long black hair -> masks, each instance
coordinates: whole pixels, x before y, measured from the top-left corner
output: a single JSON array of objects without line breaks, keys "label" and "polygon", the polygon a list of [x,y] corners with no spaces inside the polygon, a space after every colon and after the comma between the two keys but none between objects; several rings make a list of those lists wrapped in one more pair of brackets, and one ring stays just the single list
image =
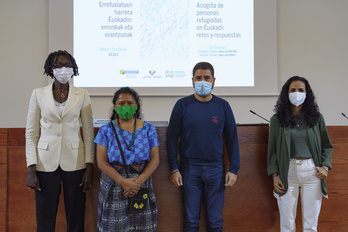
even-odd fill
[{"label": "long black hair", "polygon": [[304,102],[302,107],[301,112],[304,117],[305,122],[307,126],[312,127],[318,122],[320,115],[319,108],[316,102],[315,96],[308,81],[305,78],[297,76],[293,76],[286,81],[282,88],[278,99],[274,109],[277,118],[280,126],[285,127],[287,126],[294,127],[296,123],[295,120],[292,108],[292,105],[289,99],[289,87],[293,81],[300,81],[305,84],[306,92],[306,98]]},{"label": "long black hair", "polygon": [[79,75],[78,71],[78,67],[74,58],[65,50],[60,50],[50,53],[45,62],[44,69],[44,73],[42,74],[47,74],[45,75],[52,77],[50,78],[54,78],[52,68],[52,66],[59,56],[63,56],[66,57],[73,66],[74,73],[74,77],[75,76]]},{"label": "long black hair", "polygon": [[135,99],[137,107],[136,113],[135,114],[137,119],[141,119],[142,118],[142,114],[141,103],[140,98],[136,91],[128,87],[123,87],[121,88],[115,92],[112,102],[114,106],[112,112],[112,114],[110,118],[111,120],[115,120],[117,116],[117,114],[115,108],[116,102],[120,94],[131,94],[134,99]]}]

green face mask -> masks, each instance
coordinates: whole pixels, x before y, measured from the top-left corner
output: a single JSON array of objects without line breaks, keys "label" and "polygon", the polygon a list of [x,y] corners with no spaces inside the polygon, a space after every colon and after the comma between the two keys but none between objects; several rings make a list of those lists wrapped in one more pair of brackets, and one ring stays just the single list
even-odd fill
[{"label": "green face mask", "polygon": [[115,107],[115,109],[118,115],[122,118],[126,120],[128,120],[132,118],[132,117],[135,113],[137,109],[137,107],[135,106],[130,106],[126,105],[122,107]]}]

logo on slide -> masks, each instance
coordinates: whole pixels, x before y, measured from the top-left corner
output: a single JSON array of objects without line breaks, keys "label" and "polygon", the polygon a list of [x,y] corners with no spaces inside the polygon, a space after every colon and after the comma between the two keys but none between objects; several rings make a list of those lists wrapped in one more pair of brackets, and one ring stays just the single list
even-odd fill
[{"label": "logo on slide", "polygon": [[156,71],[154,70],[149,70],[149,74],[152,75],[156,73]]},{"label": "logo on slide", "polygon": [[127,70],[121,69],[120,72],[121,75],[132,75],[139,74],[139,70]]}]

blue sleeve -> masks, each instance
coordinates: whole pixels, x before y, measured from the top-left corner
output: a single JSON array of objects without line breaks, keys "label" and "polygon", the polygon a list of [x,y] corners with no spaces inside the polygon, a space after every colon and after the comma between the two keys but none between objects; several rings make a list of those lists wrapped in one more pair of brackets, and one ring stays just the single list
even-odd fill
[{"label": "blue sleeve", "polygon": [[182,125],[181,108],[178,101],[173,109],[170,119],[167,132],[167,140],[166,144],[167,148],[168,161],[170,170],[173,170],[178,169],[178,162],[177,158],[178,150],[178,141],[180,137]]},{"label": "blue sleeve", "polygon": [[150,147],[151,148],[155,147],[160,145],[158,139],[156,128],[151,124],[149,122],[149,127],[150,127],[148,131],[148,135]]},{"label": "blue sleeve", "polygon": [[99,130],[97,135],[94,141],[95,144],[98,144],[105,147],[108,147],[107,130],[106,125],[103,125]]},{"label": "blue sleeve", "polygon": [[233,113],[231,108],[227,102],[226,103],[225,109],[226,117],[224,128],[224,130],[226,145],[228,153],[229,161],[229,169],[228,171],[233,173],[237,175],[238,171],[240,167],[240,162],[239,145],[238,141],[237,128]]}]

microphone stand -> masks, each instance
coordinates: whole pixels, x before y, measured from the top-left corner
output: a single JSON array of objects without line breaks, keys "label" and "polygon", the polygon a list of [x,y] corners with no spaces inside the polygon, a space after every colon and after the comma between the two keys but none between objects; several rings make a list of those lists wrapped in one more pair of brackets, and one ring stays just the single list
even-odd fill
[{"label": "microphone stand", "polygon": [[258,114],[251,110],[250,111],[250,112],[256,115],[269,123],[270,121],[266,119]]}]

